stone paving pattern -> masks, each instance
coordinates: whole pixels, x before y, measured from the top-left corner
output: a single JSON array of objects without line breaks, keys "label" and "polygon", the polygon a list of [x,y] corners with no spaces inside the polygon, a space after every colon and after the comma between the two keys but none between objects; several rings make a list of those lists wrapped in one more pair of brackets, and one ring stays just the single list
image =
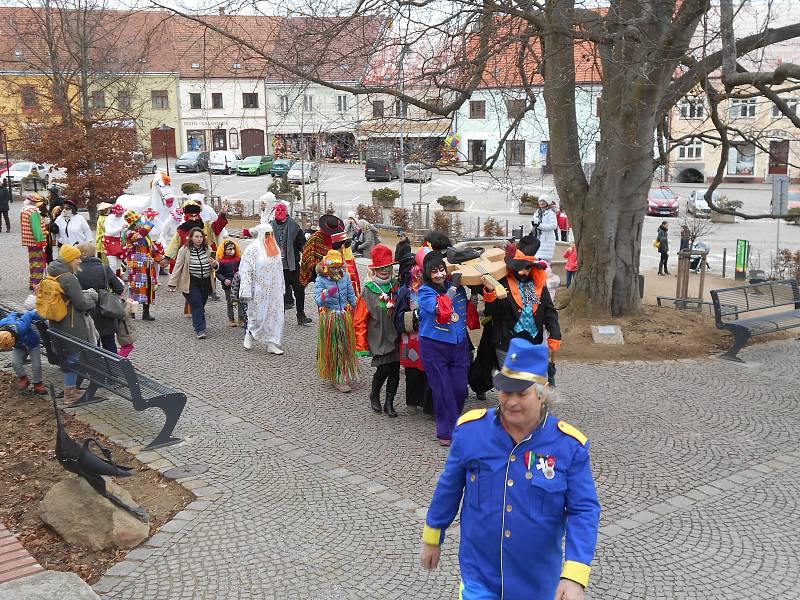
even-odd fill
[{"label": "stone paving pattern", "polygon": [[[242,330],[227,328],[223,302],[209,302],[209,338],[197,341],[180,310],[182,296],[161,290],[153,323],[138,322],[140,338],[131,357],[138,369],[185,392],[190,400],[176,431],[184,443],[154,452],[140,452],[161,427],[160,411],[136,412],[120,398],[83,408],[77,414],[160,470],[191,464],[208,465],[208,472],[184,482],[199,498],[124,561],[112,568],[94,589],[106,599],[236,599],[453,598],[457,596],[457,522],[451,530],[440,570],[430,573],[421,569],[417,559],[424,514],[447,451],[437,447],[431,418],[403,415],[394,420],[371,413],[365,387],[372,370],[364,362],[364,383],[352,394],[340,394],[315,378],[315,327],[301,328],[287,312],[284,356],[276,357],[258,348],[246,353],[241,346]],[[800,530],[797,518],[800,471],[799,414],[800,342],[792,340],[748,347],[740,354],[748,363],[741,365],[713,358],[673,361],[559,365],[560,416],[580,427],[591,439],[594,470],[603,508],[601,534],[587,598],[741,599],[798,597]],[[27,292],[26,256],[16,233],[0,235],[0,302],[20,302]]]}]

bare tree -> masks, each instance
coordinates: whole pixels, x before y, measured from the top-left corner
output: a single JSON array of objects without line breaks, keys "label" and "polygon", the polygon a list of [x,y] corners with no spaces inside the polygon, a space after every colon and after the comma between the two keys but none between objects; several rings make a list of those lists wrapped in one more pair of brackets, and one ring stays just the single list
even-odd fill
[{"label": "bare tree", "polygon": [[[575,282],[568,310],[583,314],[626,314],[638,311],[638,271],[646,198],[655,171],[667,161],[663,151],[655,155],[656,131],[667,131],[668,116],[677,102],[698,86],[705,88],[709,77],[724,65],[763,48],[800,37],[800,23],[765,28],[728,42],[726,48],[715,48],[713,42],[697,43],[698,26],[707,23],[717,9],[707,0],[612,0],[602,9],[573,0],[468,0],[441,2],[434,0],[374,0],[355,2],[331,2],[269,4],[274,13],[318,17],[337,16],[335,23],[319,18],[310,68],[282,61],[279,56],[253,48],[265,61],[312,82],[356,94],[385,94],[444,118],[456,111],[492,75],[488,69],[496,56],[515,56],[506,67],[518,70],[522,89],[535,90],[537,75],[541,75],[556,186],[571,219],[583,267]],[[370,15],[383,15],[394,24],[380,40],[381,50],[427,38],[435,39],[436,52],[426,56],[418,76],[442,91],[443,103],[433,103],[409,93],[390,79],[380,84],[344,84],[333,81],[317,65],[334,64],[344,58],[334,43],[342,29]],[[600,143],[595,168],[589,179],[583,170],[576,101],[576,64],[588,51],[596,58],[603,90],[600,106]],[[743,83],[764,84],[795,75],[788,66],[767,77],[739,77],[727,72],[731,86]],[[174,11],[246,46],[247,41],[204,20],[202,16],[182,9]],[[352,45],[349,51],[367,51],[366,46]],[[248,11],[261,5],[247,3]],[[508,132],[518,124],[511,121]]]}]

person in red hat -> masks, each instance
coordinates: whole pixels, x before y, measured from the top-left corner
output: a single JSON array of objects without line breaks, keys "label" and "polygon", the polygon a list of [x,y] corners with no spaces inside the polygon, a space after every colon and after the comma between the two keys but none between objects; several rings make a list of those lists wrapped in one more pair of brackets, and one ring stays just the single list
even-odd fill
[{"label": "person in red hat", "polygon": [[[397,416],[394,406],[394,400],[399,386],[400,370],[399,335],[393,321],[394,309],[396,302],[396,285],[393,275],[394,268],[393,253],[390,248],[382,244],[377,244],[372,251],[372,262],[369,266],[369,278],[364,285],[353,319],[356,336],[356,347],[358,356],[372,356],[372,366],[377,367],[372,379],[370,395],[370,402],[372,410],[377,413],[383,412],[392,418]],[[380,394],[385,381],[386,389],[385,404],[381,405]]]}]

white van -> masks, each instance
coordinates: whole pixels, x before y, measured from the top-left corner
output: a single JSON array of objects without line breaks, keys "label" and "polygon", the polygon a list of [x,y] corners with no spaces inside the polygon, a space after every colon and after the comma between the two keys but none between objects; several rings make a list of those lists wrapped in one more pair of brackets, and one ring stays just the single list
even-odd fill
[{"label": "white van", "polygon": [[221,150],[217,151],[212,151],[209,158],[208,167],[209,172],[214,173],[222,173],[229,174],[235,171],[242,159],[242,156],[231,150]]}]

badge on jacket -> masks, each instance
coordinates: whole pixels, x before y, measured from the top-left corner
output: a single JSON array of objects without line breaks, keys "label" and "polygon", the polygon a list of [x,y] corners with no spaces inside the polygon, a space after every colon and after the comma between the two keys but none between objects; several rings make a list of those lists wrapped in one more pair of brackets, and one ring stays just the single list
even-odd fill
[{"label": "badge on jacket", "polygon": [[549,455],[545,457],[540,457],[537,466],[537,470],[541,470],[543,473],[545,478],[549,480],[553,479],[555,475],[555,457]]}]

